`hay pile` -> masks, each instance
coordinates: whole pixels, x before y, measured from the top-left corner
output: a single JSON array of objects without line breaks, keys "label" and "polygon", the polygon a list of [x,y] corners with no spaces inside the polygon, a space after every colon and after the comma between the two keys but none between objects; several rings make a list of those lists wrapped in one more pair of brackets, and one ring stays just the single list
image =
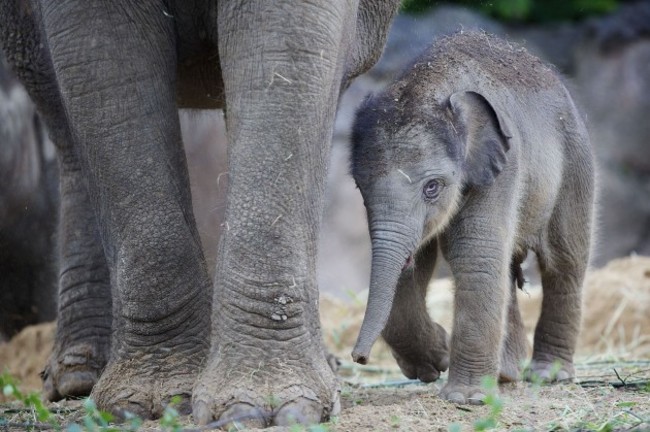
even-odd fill
[{"label": "hay pile", "polygon": [[[41,382],[40,373],[43,369],[45,365],[53,346],[54,341],[55,327],[55,323],[46,323],[38,325],[29,326],[13,337],[10,343],[0,344],[0,373],[8,372],[21,383],[20,388],[24,391],[40,391],[42,387]],[[0,392],[0,402],[3,402],[3,396]]]},{"label": "hay pile", "polygon": [[650,358],[650,257],[633,256],[628,258],[613,260],[605,267],[589,274],[586,280],[584,298],[584,314],[582,330],[578,348],[580,355],[596,355],[601,354],[627,358]]}]

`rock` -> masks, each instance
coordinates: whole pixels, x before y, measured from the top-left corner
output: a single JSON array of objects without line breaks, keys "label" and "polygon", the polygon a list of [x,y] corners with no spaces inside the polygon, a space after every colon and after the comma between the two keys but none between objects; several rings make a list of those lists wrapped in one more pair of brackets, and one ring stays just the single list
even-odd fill
[{"label": "rock", "polygon": [[587,22],[580,47],[576,50],[575,65],[575,84],[585,111],[592,141],[600,164],[599,187],[600,185],[598,243],[594,262],[600,266],[614,258],[627,255],[631,253],[650,254],[650,123],[647,118],[650,111],[650,2],[639,2],[622,7],[616,14]]}]

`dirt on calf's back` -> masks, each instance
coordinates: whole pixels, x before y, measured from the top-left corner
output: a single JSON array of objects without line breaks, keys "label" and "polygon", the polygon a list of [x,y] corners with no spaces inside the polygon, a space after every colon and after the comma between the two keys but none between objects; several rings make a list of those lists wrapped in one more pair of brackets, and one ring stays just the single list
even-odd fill
[{"label": "dirt on calf's back", "polygon": [[[539,91],[555,87],[559,84],[558,74],[551,67],[532,55],[523,47],[484,32],[463,32],[437,39],[404,73],[410,76],[409,80],[413,83],[420,83],[430,88],[442,85],[452,77],[465,77],[479,79],[486,85],[506,85],[515,90],[519,88],[529,91]],[[418,78],[413,80],[413,73]]]}]

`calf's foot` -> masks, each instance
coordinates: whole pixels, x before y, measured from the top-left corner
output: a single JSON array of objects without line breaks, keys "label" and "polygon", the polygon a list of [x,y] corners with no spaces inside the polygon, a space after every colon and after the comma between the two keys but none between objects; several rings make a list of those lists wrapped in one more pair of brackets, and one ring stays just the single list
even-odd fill
[{"label": "calf's foot", "polygon": [[413,337],[402,336],[401,338],[394,334],[384,336],[391,349],[393,356],[404,375],[410,379],[418,379],[424,382],[434,382],[439,378],[440,374],[449,368],[449,348],[450,338],[444,328],[436,323],[428,320],[418,328]]},{"label": "calf's foot", "polygon": [[572,381],[575,377],[575,369],[573,363],[550,355],[539,356],[534,356],[524,373],[525,380],[531,382],[540,382],[547,383]]},{"label": "calf's foot", "polygon": [[439,397],[453,403],[460,404],[466,404],[479,405],[483,404],[486,396],[485,390],[478,386],[472,385],[457,384],[452,382],[448,382],[439,393]]}]

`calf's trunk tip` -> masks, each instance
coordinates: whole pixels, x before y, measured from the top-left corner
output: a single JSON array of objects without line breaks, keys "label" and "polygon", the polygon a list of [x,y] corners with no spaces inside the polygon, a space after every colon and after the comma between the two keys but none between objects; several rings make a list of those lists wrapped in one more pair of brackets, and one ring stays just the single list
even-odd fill
[{"label": "calf's trunk tip", "polygon": [[[355,362],[362,364],[367,364],[371,350],[374,344],[379,337],[388,320],[392,306],[397,278],[395,278],[395,284],[387,283],[386,287],[381,287],[382,292],[378,293],[376,289],[371,285],[368,302],[364,318],[357,341],[352,353],[352,357]],[[377,294],[384,294],[379,296]]]},{"label": "calf's trunk tip", "polygon": [[352,353],[353,361],[362,364],[367,364],[372,347],[381,334],[388,320],[392,307],[397,283],[406,259],[401,253],[395,253],[388,259],[379,259],[373,253],[370,288],[367,307],[357,341]]},{"label": "calf's trunk tip", "polygon": [[369,362],[368,361],[371,349],[379,335],[375,336],[370,339],[362,339],[361,334],[354,348],[352,354],[353,361],[360,364],[365,365]]}]

